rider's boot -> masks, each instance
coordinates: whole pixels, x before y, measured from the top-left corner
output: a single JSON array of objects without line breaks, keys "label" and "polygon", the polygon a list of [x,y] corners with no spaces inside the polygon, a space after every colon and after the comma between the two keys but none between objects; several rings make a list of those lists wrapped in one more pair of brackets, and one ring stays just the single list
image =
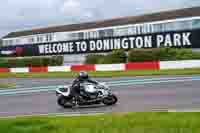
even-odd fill
[{"label": "rider's boot", "polygon": [[73,107],[78,107],[78,96],[76,94],[73,98]]}]

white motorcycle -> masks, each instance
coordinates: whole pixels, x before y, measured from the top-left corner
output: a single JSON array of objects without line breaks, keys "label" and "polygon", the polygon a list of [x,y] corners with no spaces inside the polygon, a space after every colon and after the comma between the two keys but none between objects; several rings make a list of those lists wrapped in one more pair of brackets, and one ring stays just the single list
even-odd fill
[{"label": "white motorcycle", "polygon": [[61,86],[56,90],[57,100],[57,104],[62,107],[67,108],[71,108],[75,106],[87,105],[102,104],[102,103],[106,105],[113,105],[117,103],[118,99],[116,95],[112,93],[109,87],[104,83],[99,83],[99,85],[96,85],[88,83],[83,83],[81,84],[80,85],[80,94],[78,98],[78,99],[71,95],[71,87],[69,86]]}]

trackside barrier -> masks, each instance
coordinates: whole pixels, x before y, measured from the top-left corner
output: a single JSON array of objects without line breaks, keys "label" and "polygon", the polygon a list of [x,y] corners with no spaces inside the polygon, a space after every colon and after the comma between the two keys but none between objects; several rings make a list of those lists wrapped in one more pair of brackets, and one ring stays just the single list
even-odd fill
[{"label": "trackside barrier", "polygon": [[0,68],[0,73],[6,73],[10,72],[10,69],[8,68]]},{"label": "trackside barrier", "polygon": [[140,63],[130,63],[126,64],[126,71],[131,70],[159,70],[160,69],[159,62],[144,62]]},{"label": "trackside barrier", "polygon": [[48,67],[48,72],[70,72],[71,71],[71,67],[69,66],[54,66],[52,67]]},{"label": "trackside barrier", "polygon": [[71,66],[71,71],[97,71],[95,69],[95,65],[75,65]]},{"label": "trackside barrier", "polygon": [[12,73],[28,73],[29,72],[29,68],[11,68],[10,71]]},{"label": "trackside barrier", "polygon": [[96,65],[96,71],[125,71],[125,64],[104,64],[102,65]]},{"label": "trackside barrier", "polygon": [[33,73],[37,73],[48,72],[48,67],[30,67],[29,70],[29,72]]},{"label": "trackside barrier", "polygon": [[200,60],[187,60],[183,61],[161,61],[160,64],[160,68],[161,70],[168,69],[178,69],[193,68],[200,68]]},{"label": "trackside barrier", "polygon": [[38,67],[20,68],[0,68],[0,73],[34,73],[57,72],[67,72],[76,71],[74,72],[83,71],[122,71],[141,70],[158,70],[175,69],[194,68],[200,68],[200,60],[185,60],[183,61],[168,61],[146,62],[136,63],[118,64],[107,64],[89,65],[81,65],[63,66],[44,67]]}]

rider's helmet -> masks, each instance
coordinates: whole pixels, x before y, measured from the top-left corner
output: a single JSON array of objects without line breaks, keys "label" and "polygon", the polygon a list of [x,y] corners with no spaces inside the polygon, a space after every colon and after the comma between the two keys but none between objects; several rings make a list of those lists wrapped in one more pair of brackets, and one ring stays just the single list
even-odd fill
[{"label": "rider's helmet", "polygon": [[85,80],[89,78],[89,77],[87,72],[83,71],[81,72],[80,72],[78,77],[80,78],[78,79]]}]

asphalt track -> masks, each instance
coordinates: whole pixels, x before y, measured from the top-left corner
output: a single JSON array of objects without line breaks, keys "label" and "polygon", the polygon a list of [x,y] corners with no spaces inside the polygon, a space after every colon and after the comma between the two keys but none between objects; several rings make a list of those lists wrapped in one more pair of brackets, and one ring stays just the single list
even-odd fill
[{"label": "asphalt track", "polygon": [[[77,114],[105,113],[110,112],[143,112],[160,111],[164,111],[176,109],[196,109],[200,108],[200,77],[195,78],[191,77],[191,80],[186,80],[188,79],[177,77],[161,77],[155,82],[147,82],[145,81],[153,78],[131,78],[99,79],[96,80],[100,81],[123,81],[126,83],[111,87],[113,91],[119,98],[119,102],[114,106],[105,106],[101,105],[89,107],[82,107],[75,109],[64,109],[58,106],[57,107],[55,92],[50,92],[32,93],[21,95],[16,95],[0,96],[0,117],[17,116],[41,115],[50,114],[64,114],[68,115]],[[71,79],[0,79],[0,82],[15,82],[18,87],[33,87],[49,85],[60,85],[65,81],[66,84],[72,81]],[[141,84],[130,84],[125,82],[129,80],[133,82],[136,80],[141,80]]]}]

